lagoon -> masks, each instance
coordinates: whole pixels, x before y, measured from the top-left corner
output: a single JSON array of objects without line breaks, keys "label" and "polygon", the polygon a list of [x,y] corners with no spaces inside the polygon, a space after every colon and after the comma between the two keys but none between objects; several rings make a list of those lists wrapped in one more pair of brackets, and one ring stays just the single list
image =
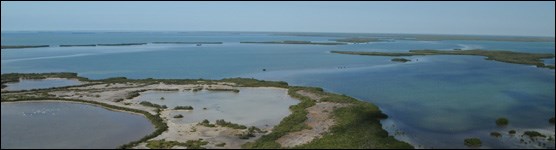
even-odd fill
[{"label": "lagoon", "polygon": [[116,112],[99,107],[86,104],[62,102],[18,102],[14,103],[2,103],[1,108],[2,113],[1,120],[1,148],[45,148],[49,149],[70,148],[115,148],[126,143],[137,140],[150,133],[154,130],[153,126],[144,116],[122,112]]},{"label": "lagoon", "polygon": [[29,80],[23,79],[16,83],[9,83],[5,85],[7,85],[6,90],[14,91],[23,90],[39,89],[57,87],[69,86],[80,85],[81,83],[80,81],[73,79],[50,78],[49,78],[48,79],[34,80]]}]

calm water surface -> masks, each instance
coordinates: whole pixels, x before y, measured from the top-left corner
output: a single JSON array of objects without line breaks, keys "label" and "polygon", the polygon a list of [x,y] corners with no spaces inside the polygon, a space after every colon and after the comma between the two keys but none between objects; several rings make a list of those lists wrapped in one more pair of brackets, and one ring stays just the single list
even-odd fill
[{"label": "calm water surface", "polygon": [[[15,44],[68,44],[141,42],[164,41],[220,41],[225,43],[220,45],[159,45],[151,44],[140,46],[110,47],[83,47],[61,48],[56,47],[13,50],[2,50],[1,72],[57,72],[61,71],[76,72],[83,76],[95,79],[119,76],[134,78],[202,78],[217,79],[233,77],[245,77],[269,80],[282,80],[294,85],[317,86],[333,92],[345,94],[376,104],[391,117],[386,121],[395,125],[395,129],[405,132],[405,136],[397,137],[428,148],[464,148],[463,139],[469,137],[480,137],[483,141],[484,148],[529,148],[528,146],[503,144],[502,140],[493,139],[488,135],[491,131],[506,130],[513,128],[533,128],[553,130],[555,126],[548,124],[548,119],[554,116],[555,82],[554,70],[536,68],[531,66],[488,61],[479,56],[425,56],[405,57],[415,61],[407,63],[390,62],[391,57],[377,57],[331,54],[330,50],[403,52],[413,49],[486,49],[507,50],[537,53],[554,53],[554,42],[505,42],[483,41],[418,41],[404,40],[363,44],[325,46],[313,45],[247,44],[239,44],[240,41],[308,40],[313,41],[327,41],[334,37],[276,36],[257,34],[199,34],[157,33],[111,33],[87,35],[73,35],[66,33],[44,33],[6,34],[2,33],[2,43]],[[512,124],[507,129],[497,129],[494,122],[499,117],[507,117]],[[547,63],[554,62],[554,59],[547,59]]]},{"label": "calm water surface", "polygon": [[1,103],[1,148],[44,148],[48,149],[69,148],[114,148],[132,141],[138,140],[144,136],[151,133],[154,129],[150,122],[144,116],[122,112],[111,111],[100,107],[85,104],[61,102],[22,102],[18,103]]},{"label": "calm water surface", "polygon": [[31,80],[20,80],[19,82],[15,83],[9,83],[5,85],[9,86],[5,88],[8,90],[14,90],[12,91],[19,90],[23,90],[38,89],[56,87],[71,86],[76,85],[80,85],[81,83],[80,81],[71,79],[54,79],[50,78],[52,79]]}]

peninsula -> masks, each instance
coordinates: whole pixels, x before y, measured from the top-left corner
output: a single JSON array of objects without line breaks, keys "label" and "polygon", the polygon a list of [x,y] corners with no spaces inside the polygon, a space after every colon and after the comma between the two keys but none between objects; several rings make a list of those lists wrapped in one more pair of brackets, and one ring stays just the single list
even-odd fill
[{"label": "peninsula", "polygon": [[351,51],[331,51],[331,53],[343,54],[356,55],[379,56],[391,56],[395,57],[402,56],[414,56],[437,55],[464,55],[481,56],[485,56],[487,60],[491,60],[509,63],[530,65],[534,65],[541,68],[545,68],[554,69],[554,65],[547,65],[543,63],[541,59],[548,59],[556,57],[554,54],[546,54],[528,53],[518,52],[499,50],[484,50],[476,49],[474,50],[452,50],[454,51],[446,50],[411,50],[408,52],[373,52]]},{"label": "peninsula", "polygon": [[[69,78],[79,80],[85,84],[74,86],[16,91],[2,90],[1,102],[40,101],[47,100],[76,102],[96,105],[110,109],[141,114],[150,120],[157,129],[152,133],[139,140],[123,145],[119,148],[413,148],[413,146],[395,139],[384,130],[379,121],[388,117],[377,106],[347,96],[327,92],[320,88],[310,87],[291,86],[285,82],[238,78],[230,78],[219,80],[187,79],[128,79],[123,77],[94,80],[81,77],[74,73],[14,74],[2,74],[2,84],[16,82],[22,79]],[[194,92],[195,89],[218,91],[235,91],[244,88],[270,88],[286,90],[288,95],[298,100],[298,103],[287,108],[291,113],[283,118],[277,125],[264,129],[236,124],[222,120],[218,120],[213,124],[206,120],[194,123],[183,123],[174,121],[180,119],[186,115],[174,115],[180,111],[209,111],[205,109],[194,109],[190,106],[183,106],[191,109],[182,110],[145,102],[138,102],[136,97],[141,96],[143,92],[154,91]],[[163,96],[159,101],[166,101]],[[265,111],[256,111],[261,114]],[[253,108],[254,112],[258,108]]]}]

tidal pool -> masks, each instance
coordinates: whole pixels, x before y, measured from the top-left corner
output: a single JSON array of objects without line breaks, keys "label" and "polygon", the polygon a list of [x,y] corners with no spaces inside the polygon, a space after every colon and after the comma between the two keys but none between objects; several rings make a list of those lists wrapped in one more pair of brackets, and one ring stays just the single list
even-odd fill
[{"label": "tidal pool", "polygon": [[114,148],[132,141],[138,140],[154,131],[153,125],[144,116],[122,112],[118,112],[95,106],[86,104],[63,102],[47,102],[28,102],[6,103],[1,104],[1,149],[22,148],[33,148],[56,149],[61,148],[65,149],[70,148]]},{"label": "tidal pool", "polygon": [[47,78],[49,79],[33,80],[20,80],[19,82],[15,83],[8,83],[6,89],[11,91],[24,90],[39,89],[57,87],[80,85],[81,83],[80,81],[72,79],[52,78]]},{"label": "tidal pool", "polygon": [[[256,126],[262,128],[275,126],[285,117],[290,114],[289,106],[299,103],[299,101],[290,97],[287,93],[287,89],[271,88],[239,88],[239,93],[223,91],[206,91],[206,90],[195,92],[190,91],[180,92],[156,91],[150,91],[144,92],[135,100],[140,101],[146,101],[162,105],[167,105],[170,110],[177,106],[191,106],[195,109],[191,111],[180,110],[171,113],[171,116],[181,114],[185,117],[181,119],[177,119],[177,122],[184,123],[189,123],[200,122],[205,119],[207,119],[212,122],[219,119],[223,119],[230,122],[250,126]],[[164,100],[160,99],[164,96]]]}]

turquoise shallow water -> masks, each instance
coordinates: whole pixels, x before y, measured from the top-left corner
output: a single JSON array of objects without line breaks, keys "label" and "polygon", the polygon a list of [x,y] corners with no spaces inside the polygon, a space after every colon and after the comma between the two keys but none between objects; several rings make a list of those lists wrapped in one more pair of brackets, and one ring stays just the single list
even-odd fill
[{"label": "turquoise shallow water", "polygon": [[[170,36],[166,33],[147,34],[131,33],[111,34],[86,38],[68,38],[72,35],[58,35],[53,32],[28,39],[22,38],[29,35],[12,35],[2,34],[2,43],[29,43],[46,44],[66,42],[85,43],[86,39],[120,42],[144,42],[157,40],[196,41],[223,41],[222,45],[150,45],[121,47],[67,48],[56,47],[14,50],[3,50],[1,72],[44,72],[63,71],[76,72],[83,76],[95,79],[119,76],[134,78],[205,78],[216,79],[232,77],[250,77],[268,80],[282,80],[294,85],[317,86],[333,92],[345,94],[376,104],[392,118],[388,121],[392,122],[414,142],[425,147],[444,148],[464,148],[462,139],[472,136],[484,138],[485,148],[522,148],[527,146],[505,145],[497,140],[489,139],[488,132],[497,129],[493,121],[499,117],[507,117],[511,122],[510,128],[547,128],[554,131],[554,126],[549,124],[547,120],[554,115],[555,83],[554,70],[536,68],[531,66],[488,61],[479,56],[432,56],[406,57],[415,61],[408,63],[391,62],[389,57],[377,57],[331,54],[329,50],[372,51],[407,51],[413,49],[494,49],[541,53],[554,53],[554,42],[503,42],[481,41],[401,41],[329,46],[307,45],[241,44],[238,41],[302,40],[325,41],[332,37],[311,37],[277,36],[254,34],[219,34],[182,36]],[[60,40],[39,40],[48,37]],[[545,61],[552,64],[554,59]]]},{"label": "turquoise shallow water", "polygon": [[40,148],[53,149],[84,148],[88,149],[95,148],[114,148],[132,141],[138,140],[144,136],[152,132],[154,128],[147,119],[142,116],[123,112],[116,112],[90,105],[74,103],[56,102],[24,102],[20,103],[2,103],[1,108],[1,148]]}]

